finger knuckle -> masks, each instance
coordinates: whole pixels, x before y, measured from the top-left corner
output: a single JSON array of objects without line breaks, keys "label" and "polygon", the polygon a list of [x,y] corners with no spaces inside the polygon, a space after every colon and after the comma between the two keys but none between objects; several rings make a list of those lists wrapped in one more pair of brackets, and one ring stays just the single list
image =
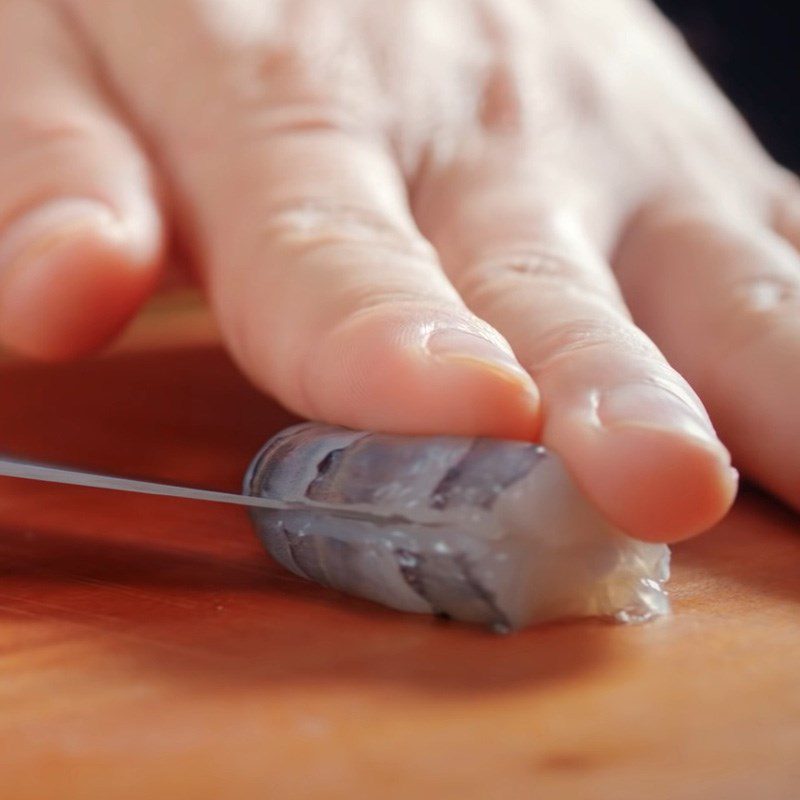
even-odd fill
[{"label": "finger knuckle", "polygon": [[6,113],[0,116],[0,128],[3,134],[3,139],[15,150],[42,150],[62,147],[67,148],[74,145],[83,146],[97,141],[101,125],[97,120],[89,116],[76,114],[56,116],[40,113],[35,110]]},{"label": "finger knuckle", "polygon": [[296,255],[334,248],[365,248],[406,258],[429,261],[434,258],[432,247],[423,239],[390,220],[383,214],[364,205],[332,200],[306,199],[286,203],[274,209],[265,221],[262,236],[271,245],[290,250]]},{"label": "finger knuckle", "polygon": [[537,298],[550,295],[567,296],[576,299],[588,299],[599,301],[606,296],[604,282],[579,258],[563,252],[542,247],[535,247],[513,252],[487,253],[476,259],[471,267],[467,268],[458,282],[459,289],[474,301],[481,304],[492,302],[502,295],[528,293]]},{"label": "finger knuckle", "polygon": [[656,353],[656,348],[644,333],[622,319],[581,317],[555,324],[538,336],[532,348],[531,368],[538,372],[543,372],[552,368],[567,358],[571,358],[582,353],[594,354],[604,351],[611,351],[625,354],[630,357],[639,357],[652,358]]},{"label": "finger knuckle", "polygon": [[180,112],[165,108],[165,119],[181,137],[190,136],[193,141],[228,144],[232,136],[245,144],[271,137],[323,130],[371,133],[380,127],[382,105],[375,70],[363,43],[345,23],[346,13],[332,14],[328,4],[319,0],[294,0],[278,13],[268,11],[265,4],[205,3],[188,15],[194,43],[194,57],[200,56],[207,67],[208,85],[181,96],[169,96]]},{"label": "finger knuckle", "polygon": [[737,353],[759,343],[781,329],[786,320],[800,318],[800,279],[779,275],[759,275],[748,277],[732,284],[723,294],[725,298],[721,305],[720,314],[724,355]]},{"label": "finger knuckle", "polygon": [[329,99],[298,101],[294,99],[288,100],[279,104],[258,103],[249,111],[241,115],[241,135],[244,142],[260,143],[267,139],[275,140],[281,137],[297,137],[312,133],[335,135],[342,135],[355,139],[369,140],[373,133],[371,126],[365,124],[363,115],[356,112],[354,108],[334,102]]}]

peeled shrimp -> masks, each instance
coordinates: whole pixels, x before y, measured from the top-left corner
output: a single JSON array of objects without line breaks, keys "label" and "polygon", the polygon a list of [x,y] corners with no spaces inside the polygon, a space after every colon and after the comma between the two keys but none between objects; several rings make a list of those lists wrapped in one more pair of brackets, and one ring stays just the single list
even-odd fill
[{"label": "peeled shrimp", "polygon": [[669,611],[664,585],[670,568],[668,547],[634,540],[612,527],[581,495],[556,454],[534,443],[438,436],[420,437],[359,432],[317,423],[306,423],[287,429],[268,442],[252,463],[245,479],[244,492],[297,505],[286,510],[250,509],[258,534],[273,557],[297,576],[404,611],[436,614],[505,631],[556,618],[598,616],[623,622],[642,621]]}]

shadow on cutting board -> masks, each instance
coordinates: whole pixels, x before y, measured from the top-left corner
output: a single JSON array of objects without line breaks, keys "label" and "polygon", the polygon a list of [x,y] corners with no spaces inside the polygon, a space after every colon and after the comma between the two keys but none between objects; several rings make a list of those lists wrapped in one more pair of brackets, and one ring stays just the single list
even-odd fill
[{"label": "shadow on cutting board", "polygon": [[[468,691],[567,680],[577,672],[596,669],[609,652],[608,626],[593,622],[548,627],[503,639],[479,629],[395,612],[312,585],[274,565],[254,537],[245,513],[228,507],[5,480],[0,495],[0,615],[20,614],[85,628],[91,635],[108,636],[144,669],[172,670],[183,680],[224,682],[353,680],[412,683],[439,691]],[[3,450],[99,470],[236,490],[249,460],[268,436],[294,420],[249,385],[217,346],[198,346],[170,350],[120,353],[72,365],[45,366],[6,361],[0,368],[5,390],[0,397]]]},{"label": "shadow on cutting board", "polygon": [[[301,581],[272,564],[252,534],[246,515],[237,509],[164,498],[148,498],[71,488],[3,481],[0,493],[0,618],[23,617],[31,624],[57,624],[72,635],[100,639],[142,670],[174,675],[176,681],[224,685],[228,690],[268,682],[402,683],[437,692],[501,691],[522,684],[536,689],[604,670],[609,665],[660,640],[666,620],[644,628],[620,628],[593,621],[545,626],[501,639],[478,629],[390,611]],[[96,469],[237,490],[246,464],[265,439],[293,419],[248,385],[218,347],[202,345],[160,351],[119,353],[74,365],[53,367],[7,362],[0,365],[2,449]],[[714,535],[715,544],[690,543],[679,551],[690,569],[712,572],[737,568],[736,538],[726,543]],[[787,590],[786,574],[798,566],[800,538],[785,545],[787,562],[777,566],[781,581],[758,584],[766,591],[790,591],[800,600],[800,589]],[[743,569],[736,579],[749,580],[752,574]]]}]

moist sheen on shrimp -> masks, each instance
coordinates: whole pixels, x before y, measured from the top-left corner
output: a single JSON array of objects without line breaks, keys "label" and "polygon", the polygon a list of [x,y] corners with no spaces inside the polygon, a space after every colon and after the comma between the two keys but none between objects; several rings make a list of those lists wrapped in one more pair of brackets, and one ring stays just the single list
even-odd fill
[{"label": "moist sheen on shrimp", "polygon": [[523,442],[438,436],[422,437],[366,433],[315,423],[305,423],[285,430],[269,441],[251,464],[245,479],[244,492],[295,505],[286,510],[251,509],[256,529],[270,553],[290,571],[318,583],[406,611],[434,613],[469,622],[481,623],[502,631],[561,617],[600,616],[622,621],[642,621],[669,611],[664,584],[668,577],[669,551],[667,546],[636,541],[611,527],[579,492],[556,455],[540,446]]}]

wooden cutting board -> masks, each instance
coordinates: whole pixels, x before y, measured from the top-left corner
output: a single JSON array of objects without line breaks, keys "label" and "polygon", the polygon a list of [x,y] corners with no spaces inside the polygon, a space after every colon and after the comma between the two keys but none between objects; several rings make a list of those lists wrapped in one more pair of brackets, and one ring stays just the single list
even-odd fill
[{"label": "wooden cutting board", "polygon": [[[800,521],[775,503],[751,492],[715,531],[674,550],[673,617],[642,627],[617,627],[591,621],[541,627],[506,637],[428,618],[396,613],[307,584],[274,566],[256,542],[244,513],[229,507],[0,480],[0,797],[16,800],[222,799],[448,798],[664,800],[779,800],[800,797]],[[250,458],[264,440],[291,418],[248,386],[224,356],[206,320],[186,304],[174,311],[151,313],[114,352],[93,361],[55,367],[0,360],[0,449],[96,468],[235,490]]]}]

